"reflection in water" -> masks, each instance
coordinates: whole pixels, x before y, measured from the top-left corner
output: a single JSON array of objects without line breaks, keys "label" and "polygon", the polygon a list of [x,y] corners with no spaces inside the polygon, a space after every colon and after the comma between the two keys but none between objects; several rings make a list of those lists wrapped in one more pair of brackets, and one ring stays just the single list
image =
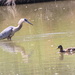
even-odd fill
[{"label": "reflection in water", "polygon": [[[1,18],[0,19],[3,20],[7,20],[5,21],[9,20],[6,18],[12,18],[12,19],[16,17],[18,14],[16,7],[17,6],[5,6],[7,7],[2,8],[4,7],[0,7],[0,11],[1,9],[0,13],[1,15],[0,16]],[[8,15],[8,16],[7,17],[7,15]]]},{"label": "reflection in water", "polygon": [[[52,35],[56,35],[63,34],[61,35],[66,34],[68,33],[66,32],[58,32],[54,33],[48,33],[42,34],[32,35],[20,36],[21,37],[25,37],[23,41],[30,41],[41,40],[50,38]],[[23,39],[19,39],[19,41],[21,40]]]},{"label": "reflection in water", "polygon": [[59,59],[62,60],[64,59],[64,53],[60,53]]},{"label": "reflection in water", "polygon": [[75,50],[74,52],[63,52],[65,53],[61,52],[60,53],[59,59],[62,60],[64,59],[64,55],[71,55],[75,54]]},{"label": "reflection in water", "polygon": [[7,6],[7,10],[9,14],[10,14],[15,18],[18,13],[16,9],[16,6]]},{"label": "reflection in water", "polygon": [[26,62],[27,64],[28,60],[28,59],[31,54],[31,52],[28,56],[26,53],[23,47],[17,45],[11,41],[2,40],[4,41],[0,41],[0,48],[4,49],[2,50],[4,51],[16,54],[19,52],[20,52],[22,57],[25,63]]}]

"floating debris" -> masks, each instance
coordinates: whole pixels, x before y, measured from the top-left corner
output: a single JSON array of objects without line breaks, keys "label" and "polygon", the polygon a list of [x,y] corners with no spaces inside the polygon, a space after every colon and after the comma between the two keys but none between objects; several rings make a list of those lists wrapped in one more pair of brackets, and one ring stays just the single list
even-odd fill
[{"label": "floating debris", "polygon": [[34,11],[37,11],[37,9],[34,9]]},{"label": "floating debris", "polygon": [[38,7],[39,10],[44,9],[40,7],[39,9]]}]

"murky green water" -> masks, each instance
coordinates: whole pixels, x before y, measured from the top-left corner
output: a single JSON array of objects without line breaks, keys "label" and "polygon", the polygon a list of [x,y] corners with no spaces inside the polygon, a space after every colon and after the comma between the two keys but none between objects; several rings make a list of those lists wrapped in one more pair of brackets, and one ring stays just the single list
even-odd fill
[{"label": "murky green water", "polygon": [[18,5],[14,7],[9,6],[5,7],[5,6],[0,7],[0,32],[5,28],[9,26],[17,26],[17,24],[20,18],[27,18],[32,24],[33,22],[33,26],[30,25],[26,23],[24,23],[22,29],[15,34],[12,38],[12,41],[2,40],[0,42],[0,75],[75,75],[75,54],[66,54],[58,53],[57,46],[61,44],[62,46],[63,44],[64,48],[73,47],[75,47],[75,1],[60,1],[56,2],[52,2],[42,3],[32,4]]}]

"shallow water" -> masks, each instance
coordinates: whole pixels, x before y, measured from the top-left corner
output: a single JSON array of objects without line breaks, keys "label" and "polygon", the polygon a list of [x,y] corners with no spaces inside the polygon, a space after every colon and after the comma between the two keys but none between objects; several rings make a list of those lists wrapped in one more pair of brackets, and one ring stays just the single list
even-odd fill
[{"label": "shallow water", "polygon": [[32,24],[33,22],[33,26],[26,23],[24,23],[22,29],[16,33],[15,34],[12,38],[12,41],[4,40],[0,40],[0,75],[64,75],[62,74],[69,75],[74,75],[75,73],[75,54],[73,53],[59,53],[58,54],[59,50],[57,50],[57,46],[61,44],[65,48],[71,47],[75,47],[75,10],[75,1],[58,1],[56,2],[52,2],[40,3],[32,4],[18,5],[13,7],[9,6],[5,7],[5,6],[0,7],[0,31],[1,31],[5,28],[9,26],[17,26],[17,24],[20,18],[27,18]]}]

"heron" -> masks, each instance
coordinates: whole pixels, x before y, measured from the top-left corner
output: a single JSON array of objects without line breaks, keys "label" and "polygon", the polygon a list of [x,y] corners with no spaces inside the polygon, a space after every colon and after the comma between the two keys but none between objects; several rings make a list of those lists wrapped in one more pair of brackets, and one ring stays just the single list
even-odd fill
[{"label": "heron", "polygon": [[12,36],[18,31],[21,29],[24,22],[31,24],[29,25],[33,25],[33,24],[29,22],[26,18],[23,18],[19,20],[18,25],[19,26],[13,27],[15,26],[10,26],[4,29],[0,34],[0,40],[3,39],[11,40]]}]

